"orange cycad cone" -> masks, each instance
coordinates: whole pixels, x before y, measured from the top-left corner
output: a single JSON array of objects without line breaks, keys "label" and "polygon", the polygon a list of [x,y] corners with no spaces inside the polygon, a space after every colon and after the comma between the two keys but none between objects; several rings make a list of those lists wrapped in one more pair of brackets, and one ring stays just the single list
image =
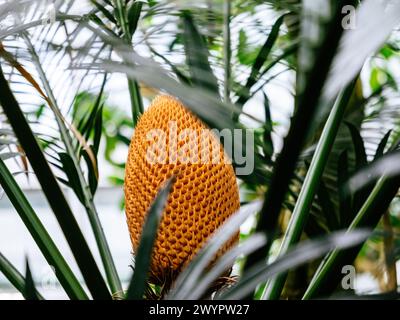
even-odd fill
[{"label": "orange cycad cone", "polygon": [[[206,125],[190,112],[177,100],[169,96],[158,96],[149,108],[140,118],[130,145],[125,174],[125,196],[127,220],[134,252],[138,247],[142,229],[148,209],[160,188],[168,178],[174,175],[176,179],[170,194],[160,223],[151,263],[150,281],[155,284],[165,284],[174,280],[177,274],[194,256],[214,231],[230,216],[239,209],[240,204],[237,183],[233,168],[222,146]],[[238,240],[238,233],[218,252],[219,257]],[[159,140],[152,135],[155,129],[166,134],[158,135]],[[154,143],[164,140],[166,147]],[[185,129],[190,129],[190,134],[184,134]],[[220,162],[212,160],[219,156]],[[161,148],[154,148],[155,144]]]}]

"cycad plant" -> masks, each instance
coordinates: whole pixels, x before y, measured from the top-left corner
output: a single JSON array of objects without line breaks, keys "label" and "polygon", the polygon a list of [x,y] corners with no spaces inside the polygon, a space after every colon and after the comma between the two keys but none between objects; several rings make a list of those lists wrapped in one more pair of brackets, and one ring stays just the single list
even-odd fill
[{"label": "cycad plant", "polygon": [[[320,0],[252,1],[243,0],[181,1],[92,0],[86,1],[4,0],[0,5],[0,101],[1,109],[0,184],[48,263],[54,270],[59,283],[70,299],[307,299],[343,296],[356,298],[357,292],[342,287],[345,267],[358,266],[368,251],[375,250],[371,243],[381,243],[384,263],[379,276],[387,282],[381,293],[370,298],[385,297],[388,292],[397,297],[398,286],[395,266],[400,248],[398,238],[399,218],[398,191],[400,187],[398,81],[399,40],[400,4],[396,1]],[[200,169],[202,176],[193,176],[193,188],[186,190],[188,198],[179,193],[179,211],[172,205],[180,173],[171,169],[170,175],[142,168],[129,162],[143,157],[142,140],[132,143],[126,168],[136,185],[125,187],[128,219],[134,219],[133,275],[128,285],[122,285],[94,201],[102,168],[98,159],[105,159],[115,167],[114,183],[123,188],[125,162],[118,153],[121,145],[127,147],[141,120],[155,122],[169,112],[162,103],[160,111],[142,117],[147,105],[157,95],[167,95],[186,110],[182,119],[221,132],[233,133],[235,140],[221,139],[235,171],[240,193],[240,210],[236,211],[235,193],[225,197],[235,183],[226,183],[227,175],[213,176],[214,165]],[[184,229],[192,235],[207,234],[197,249],[186,245],[187,252],[173,244],[169,249],[187,261],[175,269],[169,280],[155,281],[154,255],[162,253],[169,238],[161,232],[175,230],[174,223],[188,223],[182,216],[191,214],[197,204],[193,193],[213,185],[228,189],[215,191],[215,202],[202,202],[205,214],[196,216],[200,221]],[[83,280],[75,274],[33,209],[16,178],[18,173],[36,177],[78,265]],[[44,299],[45,295],[37,290],[28,262],[24,275],[0,252],[0,270],[26,299]],[[86,211],[101,260],[99,266],[63,193],[69,187]],[[107,104],[108,86],[116,73],[124,75],[130,100],[130,115]],[[252,224],[251,229],[241,233],[239,243],[233,240],[244,221]],[[132,191],[142,181],[152,181],[148,189],[144,183],[139,195]],[[21,170],[12,173],[10,162],[16,160]],[[114,135],[105,129],[109,123],[115,127]],[[169,220],[165,214],[182,215]],[[227,274],[234,265],[234,274]]]}]

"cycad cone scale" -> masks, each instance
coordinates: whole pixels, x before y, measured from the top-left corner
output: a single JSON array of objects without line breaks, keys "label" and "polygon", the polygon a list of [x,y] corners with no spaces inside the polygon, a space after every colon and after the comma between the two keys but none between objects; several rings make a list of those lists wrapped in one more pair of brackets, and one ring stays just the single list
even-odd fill
[{"label": "cycad cone scale", "polygon": [[[163,284],[174,279],[179,272],[194,256],[212,234],[225,220],[239,209],[240,204],[237,183],[233,168],[221,144],[207,127],[177,100],[169,96],[157,96],[149,108],[140,118],[130,145],[125,172],[125,183],[124,187],[126,207],[126,216],[134,252],[138,247],[147,212],[157,193],[168,178],[174,175],[176,179],[168,199],[159,227],[150,268],[150,282],[157,284]],[[155,129],[166,134],[162,137],[166,143],[166,149],[161,149],[153,155],[163,154],[162,161],[149,160],[148,151],[153,149],[155,141],[150,138]],[[237,234],[221,248],[217,256],[221,255],[239,239]],[[205,161],[206,157],[200,157],[213,152],[220,157],[220,162]],[[197,158],[193,158],[188,148],[182,151],[183,145],[190,146],[191,151],[196,150]],[[177,142],[173,142],[171,131],[174,126]],[[182,154],[187,154],[190,161],[180,161]],[[181,136],[188,128],[194,135]],[[178,152],[178,158],[170,149]]]}]

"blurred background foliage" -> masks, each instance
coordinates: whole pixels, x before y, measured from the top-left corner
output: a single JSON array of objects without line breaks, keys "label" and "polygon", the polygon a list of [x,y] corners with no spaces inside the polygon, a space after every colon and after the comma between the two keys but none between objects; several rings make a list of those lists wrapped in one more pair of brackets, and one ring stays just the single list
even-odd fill
[{"label": "blurred background foliage", "polygon": [[[157,1],[107,0],[75,1],[16,1],[0,3],[0,54],[4,75],[25,114],[28,126],[38,140],[46,158],[59,182],[72,189],[86,210],[98,243],[111,293],[119,295],[122,289],[115,271],[93,201],[99,182],[123,187],[126,152],[138,118],[151,100],[159,93],[166,92],[179,98],[209,126],[219,129],[245,128],[255,133],[254,173],[239,178],[242,205],[263,199],[263,205],[241,238],[244,242],[253,232],[268,235],[264,246],[255,245],[249,257],[238,262],[239,273],[246,274],[268,255],[271,260],[285,256],[289,248],[308,238],[327,237],[337,231],[366,227],[376,231],[363,245],[311,261],[298,269],[296,259],[288,275],[282,270],[279,277],[271,276],[252,288],[257,299],[310,298],[345,294],[338,289],[341,267],[354,261],[358,272],[371,274],[378,281],[381,292],[397,292],[399,283],[396,267],[400,252],[399,169],[398,149],[400,140],[399,76],[400,42],[398,27],[399,5],[392,1],[383,1],[381,7],[372,1],[246,0]],[[15,159],[17,164],[12,174],[22,173],[31,176],[30,157],[25,155],[26,150],[8,111],[1,114],[1,160]],[[359,6],[356,30],[343,30],[342,22],[346,15],[341,9],[346,5]],[[352,177],[360,177],[356,188],[351,188]],[[393,156],[384,169],[378,164]],[[252,294],[243,289],[242,298]],[[4,112],[8,101],[2,100]],[[44,7],[50,9],[43,18]]]}]

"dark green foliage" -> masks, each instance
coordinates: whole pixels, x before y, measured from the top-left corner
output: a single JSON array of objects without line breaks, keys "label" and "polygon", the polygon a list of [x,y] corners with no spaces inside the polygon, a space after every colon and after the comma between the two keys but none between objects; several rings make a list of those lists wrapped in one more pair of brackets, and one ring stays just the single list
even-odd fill
[{"label": "dark green foliage", "polygon": [[[183,2],[120,0],[90,0],[92,7],[77,13],[71,9],[79,3],[69,0],[59,5],[55,27],[21,21],[6,20],[7,28],[0,30],[0,55],[3,72],[0,72],[0,97],[2,126],[0,130],[0,182],[8,197],[49,264],[54,266],[58,280],[71,299],[87,299],[87,295],[35,213],[8,167],[8,162],[15,159],[27,176],[31,166],[68,242],[92,298],[97,299],[142,299],[153,295],[174,299],[210,297],[210,286],[236,259],[241,277],[237,283],[217,293],[216,298],[253,298],[255,290],[260,287],[255,297],[262,299],[282,299],[287,272],[294,272],[300,279],[291,283],[297,298],[303,294],[305,299],[337,296],[342,266],[366,254],[361,248],[369,235],[361,229],[375,230],[386,213],[393,228],[400,225],[395,213],[399,187],[398,152],[400,137],[399,91],[398,76],[389,63],[400,54],[395,21],[398,6],[384,15],[375,15],[373,3],[364,3],[364,14],[374,15],[375,19],[349,33],[342,28],[342,6],[350,4],[357,6],[359,1],[325,1],[315,8],[317,2],[287,1],[233,1],[229,7],[222,1]],[[122,287],[93,201],[103,169],[99,166],[104,158],[115,169],[109,181],[121,187],[124,180],[125,161],[120,155],[121,148],[126,150],[139,117],[144,111],[144,104],[158,93],[167,93],[175,96],[210,127],[222,130],[248,129],[254,133],[254,146],[248,153],[254,156],[254,171],[249,175],[238,175],[243,209],[222,227],[178,277],[168,293],[147,284],[152,248],[172,180],[161,190],[149,209],[141,243],[135,255],[135,269],[126,293]],[[72,189],[88,214],[105,271],[106,283],[57,181]],[[36,289],[28,264],[25,277],[0,253],[0,271],[28,299],[43,299]],[[113,73],[122,73],[127,79],[126,87],[130,100],[130,108],[111,105],[107,96]],[[209,261],[228,237],[251,215],[256,221],[247,234],[241,234],[241,245],[231,249],[209,268]],[[291,119],[278,108],[271,84],[278,78],[294,96],[284,108],[294,113]],[[54,82],[48,67],[54,63],[61,75],[65,60],[70,62],[67,77],[72,84]],[[284,243],[274,263],[265,262],[275,254],[273,242],[278,239]],[[11,2],[0,14],[15,16],[21,9]],[[43,101],[37,104],[18,102],[23,96],[38,95]],[[49,134],[40,132],[39,128],[54,120],[57,128]],[[56,86],[74,97],[71,105],[56,93]],[[242,137],[233,146],[246,151],[247,141]],[[390,255],[399,258],[399,242],[394,240],[395,245]],[[375,233],[374,241],[382,241],[382,235]],[[35,5],[27,5],[27,10],[36,11]],[[369,29],[368,44],[363,35]],[[241,166],[233,159],[234,169]],[[66,40],[59,44],[57,35]],[[361,65],[369,67],[360,72]],[[388,297],[383,294],[371,298]]]}]

